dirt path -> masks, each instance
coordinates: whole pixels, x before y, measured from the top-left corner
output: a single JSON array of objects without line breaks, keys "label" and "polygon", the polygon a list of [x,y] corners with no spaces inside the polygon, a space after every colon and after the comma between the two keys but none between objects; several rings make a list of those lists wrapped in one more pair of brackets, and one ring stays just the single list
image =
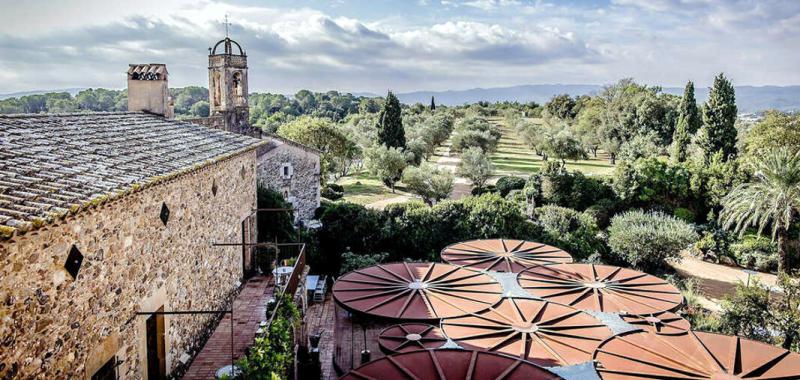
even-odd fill
[{"label": "dirt path", "polygon": [[[681,261],[672,265],[682,276],[694,279],[699,291],[706,299],[705,301],[701,300],[704,306],[712,310],[719,310],[720,301],[735,291],[736,284],[740,282],[747,283],[748,279],[748,274],[744,272],[742,268],[733,267],[707,262],[687,254],[686,253]],[[767,273],[757,273],[751,277],[751,284],[755,277],[762,283],[772,288],[776,288],[777,278],[775,275]]]},{"label": "dirt path", "polygon": [[456,172],[461,159],[451,150],[452,146],[449,138],[442,146],[437,149],[435,164],[441,168],[449,171],[454,174],[453,190],[448,199],[460,199],[470,195],[472,187],[470,181],[466,178],[458,176]]}]

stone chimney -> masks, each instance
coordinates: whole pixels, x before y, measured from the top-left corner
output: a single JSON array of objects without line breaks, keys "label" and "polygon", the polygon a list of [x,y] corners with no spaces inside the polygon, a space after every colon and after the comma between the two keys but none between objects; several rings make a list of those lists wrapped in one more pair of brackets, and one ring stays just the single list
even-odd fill
[{"label": "stone chimney", "polygon": [[128,111],[142,111],[163,116],[167,118],[174,118],[174,107],[169,93],[168,82],[168,73],[165,64],[130,64],[127,73],[128,95]]}]

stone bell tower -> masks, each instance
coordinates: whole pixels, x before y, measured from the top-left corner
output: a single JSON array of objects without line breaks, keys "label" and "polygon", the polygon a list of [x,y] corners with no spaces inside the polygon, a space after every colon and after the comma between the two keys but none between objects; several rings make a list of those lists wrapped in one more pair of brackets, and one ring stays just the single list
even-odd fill
[{"label": "stone bell tower", "polygon": [[209,100],[210,116],[224,117],[224,128],[231,132],[247,134],[251,131],[249,124],[248,83],[248,74],[247,57],[244,51],[238,43],[227,37],[215,44],[213,48],[209,48]]}]

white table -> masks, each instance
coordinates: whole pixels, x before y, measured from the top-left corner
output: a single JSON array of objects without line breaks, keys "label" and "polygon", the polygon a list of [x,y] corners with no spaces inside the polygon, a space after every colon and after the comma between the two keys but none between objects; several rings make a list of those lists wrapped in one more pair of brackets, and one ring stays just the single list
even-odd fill
[{"label": "white table", "polygon": [[273,270],[272,272],[276,279],[276,283],[281,285],[285,283],[295,267],[289,266],[280,266]]}]

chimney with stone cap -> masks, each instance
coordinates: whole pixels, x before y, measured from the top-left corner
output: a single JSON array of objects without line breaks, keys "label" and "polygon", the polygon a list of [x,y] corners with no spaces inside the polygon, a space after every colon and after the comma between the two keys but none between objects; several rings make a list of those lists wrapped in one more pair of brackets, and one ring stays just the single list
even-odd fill
[{"label": "chimney with stone cap", "polygon": [[165,64],[130,64],[127,72],[128,94],[128,111],[142,111],[163,116],[167,118],[174,118],[174,112],[172,100],[169,94],[168,81],[168,73]]}]

